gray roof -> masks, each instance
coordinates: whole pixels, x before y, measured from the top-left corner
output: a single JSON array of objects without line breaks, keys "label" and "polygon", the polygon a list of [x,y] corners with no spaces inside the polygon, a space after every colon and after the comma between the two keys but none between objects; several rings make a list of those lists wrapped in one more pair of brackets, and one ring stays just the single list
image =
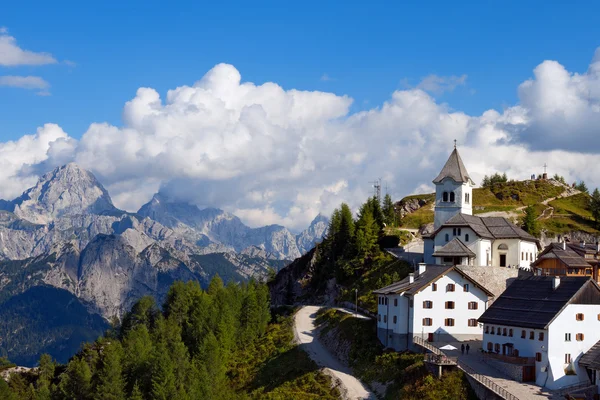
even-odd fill
[{"label": "gray roof", "polygon": [[452,257],[457,256],[470,257],[474,257],[477,255],[469,249],[460,239],[454,238],[449,242],[439,249],[434,252],[432,256],[439,257]]},{"label": "gray roof", "polygon": [[581,268],[590,267],[589,263],[569,246],[563,249],[563,243],[551,243],[540,253],[536,261],[531,266],[536,266],[545,260],[550,259],[557,259],[564,263],[567,267],[574,268]]},{"label": "gray roof", "polygon": [[435,234],[437,234],[442,228],[450,226],[465,226],[469,227],[480,237],[490,239],[520,239],[535,242],[539,242],[536,238],[512,223],[508,219],[501,217],[480,217],[466,214],[458,213],[439,227]]},{"label": "gray roof", "polygon": [[459,154],[456,148],[455,148],[438,176],[433,180],[433,183],[438,183],[442,182],[446,178],[450,178],[457,182],[464,182],[462,183],[472,182]]},{"label": "gray roof", "polygon": [[[589,277],[561,277],[559,286],[555,289],[551,288],[554,277],[546,276],[533,276],[522,279],[518,279],[511,284],[480,317],[478,321],[483,323],[540,329],[544,329],[576,295],[583,288],[589,284],[599,289]],[[600,303],[600,291],[597,290],[591,294],[592,302]]]},{"label": "gray roof", "polygon": [[579,365],[593,369],[600,370],[600,341],[593,346],[581,357],[579,361]]},{"label": "gray roof", "polygon": [[414,295],[427,286],[441,277],[449,273],[450,271],[455,270],[460,274],[477,286],[481,288],[484,292],[490,296],[494,296],[495,295],[471,277],[463,272],[457,267],[453,266],[437,265],[427,265],[424,273],[414,277],[414,282],[410,284],[410,280],[409,276],[397,282],[387,286],[373,291],[374,294],[397,294],[405,292],[408,295]]}]

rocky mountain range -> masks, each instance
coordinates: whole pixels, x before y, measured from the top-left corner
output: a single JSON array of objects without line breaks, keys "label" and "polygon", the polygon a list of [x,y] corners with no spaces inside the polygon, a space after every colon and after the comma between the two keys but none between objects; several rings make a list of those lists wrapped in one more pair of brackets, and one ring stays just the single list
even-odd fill
[{"label": "rocky mountain range", "polygon": [[[226,281],[242,281],[254,277],[266,277],[270,269],[278,270],[305,252],[321,239],[327,227],[327,219],[319,215],[308,229],[295,236],[283,226],[273,225],[251,229],[234,215],[215,208],[201,209],[193,205],[172,201],[159,192],[136,213],[123,211],[114,206],[108,192],[93,174],[73,164],[68,164],[43,175],[37,184],[12,201],[0,201],[0,307],[11,298],[39,286],[48,286],[68,292],[90,312],[99,314],[105,318],[120,317],[137,299],[146,294],[154,296],[160,303],[172,281],[197,279],[203,286],[217,273]],[[10,337],[0,338],[0,354],[10,347]]]}]

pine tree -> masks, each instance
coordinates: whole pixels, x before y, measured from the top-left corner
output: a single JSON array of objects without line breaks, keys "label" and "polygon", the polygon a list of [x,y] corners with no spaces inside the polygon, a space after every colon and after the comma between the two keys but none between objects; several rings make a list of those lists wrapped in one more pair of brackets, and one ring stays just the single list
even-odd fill
[{"label": "pine tree", "polygon": [[218,274],[215,274],[211,280],[208,287],[207,292],[208,294],[212,296],[216,295],[219,291],[223,289],[224,285],[223,281]]},{"label": "pine tree", "polygon": [[150,331],[160,313],[156,305],[155,299],[151,296],[144,296],[137,301],[133,306],[130,312],[125,315],[121,328],[120,335],[121,339],[131,329],[140,324],[145,325]]},{"label": "pine tree", "polygon": [[537,216],[534,208],[531,204],[525,208],[525,214],[523,218],[523,229],[527,232],[536,237],[539,235],[537,220]]},{"label": "pine tree", "polygon": [[588,193],[588,189],[587,186],[583,180],[581,181],[574,187],[578,190],[585,193]]},{"label": "pine tree", "polygon": [[345,203],[342,203],[340,210],[340,224],[339,231],[336,236],[334,242],[335,247],[334,250],[334,260],[340,257],[347,256],[353,240],[355,228],[351,210],[349,206]]},{"label": "pine tree", "polygon": [[[134,383],[138,385],[138,389],[144,394],[150,393],[151,387],[151,378],[152,366],[151,361],[153,354],[153,342],[147,327],[144,325],[138,325],[127,333],[127,335],[123,340],[123,371],[127,381],[130,385]],[[133,390],[133,386],[128,386],[129,391]]]},{"label": "pine tree", "polygon": [[600,225],[600,192],[597,187],[593,192],[591,198],[590,207],[592,215],[596,224],[597,229]]},{"label": "pine tree", "polygon": [[11,400],[16,400],[18,399],[16,395],[9,386],[9,384],[2,378],[0,378],[0,399]]},{"label": "pine tree", "polygon": [[165,343],[158,343],[153,353],[152,362],[152,379],[151,377],[152,387],[150,393],[150,399],[155,400],[169,400],[177,398],[177,391],[173,365],[167,347]]},{"label": "pine tree", "polygon": [[92,373],[89,366],[86,361],[80,358],[73,358],[68,364],[65,373],[61,375],[62,377],[59,386],[60,391],[63,396],[68,399],[86,400],[92,398],[91,383]]},{"label": "pine tree", "polygon": [[382,211],[384,216],[384,220],[387,226],[395,226],[395,211],[393,202],[391,196],[387,193],[384,198],[384,202]]},{"label": "pine tree", "polygon": [[133,387],[132,393],[131,394],[128,399],[129,400],[144,400],[143,394],[142,393],[137,382],[138,381],[136,381]]},{"label": "pine tree", "polygon": [[123,350],[119,341],[108,344],[104,344],[102,350],[102,355],[101,366],[98,372],[98,383],[94,397],[97,400],[125,400],[125,385],[122,374],[122,354]]}]

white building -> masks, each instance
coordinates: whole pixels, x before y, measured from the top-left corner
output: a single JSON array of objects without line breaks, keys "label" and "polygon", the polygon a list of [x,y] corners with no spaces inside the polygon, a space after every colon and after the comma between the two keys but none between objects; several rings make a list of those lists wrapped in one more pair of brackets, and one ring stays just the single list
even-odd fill
[{"label": "white building", "polygon": [[516,365],[523,363],[523,358],[534,358],[530,363],[535,366],[534,378],[537,385],[553,390],[590,380],[587,369],[578,363],[581,356],[600,340],[600,288],[592,279],[583,277],[558,277],[534,276],[528,278],[515,280],[478,320],[484,325],[482,350],[506,356],[501,359],[509,364],[512,357]]},{"label": "white building", "polygon": [[476,321],[486,309],[489,300],[493,297],[492,293],[483,287],[455,266],[429,266],[420,263],[417,273],[413,274],[398,282],[373,292],[378,296],[378,337],[385,346],[399,351],[412,348],[414,335],[430,341],[460,341],[482,338],[482,327]]},{"label": "white building", "polygon": [[536,258],[540,247],[537,239],[503,217],[478,217],[472,215],[472,188],[475,186],[468,173],[456,148],[455,148],[440,173],[433,181],[436,186],[434,229],[433,233],[424,236],[424,262],[430,264],[492,266],[513,266],[529,270],[531,264]]},{"label": "white building", "polygon": [[598,393],[600,394],[600,340],[589,350],[581,357],[578,363],[580,367],[585,368],[591,383],[596,385],[598,389]]}]

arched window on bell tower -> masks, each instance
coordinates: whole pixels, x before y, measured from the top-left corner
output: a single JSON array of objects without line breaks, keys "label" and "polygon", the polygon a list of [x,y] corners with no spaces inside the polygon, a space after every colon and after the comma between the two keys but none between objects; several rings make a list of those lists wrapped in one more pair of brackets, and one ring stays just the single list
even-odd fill
[{"label": "arched window on bell tower", "polygon": [[450,192],[450,202],[455,202],[455,194],[454,192]]},{"label": "arched window on bell tower", "polygon": [[448,200],[448,192],[443,192],[443,202],[447,202]]}]

